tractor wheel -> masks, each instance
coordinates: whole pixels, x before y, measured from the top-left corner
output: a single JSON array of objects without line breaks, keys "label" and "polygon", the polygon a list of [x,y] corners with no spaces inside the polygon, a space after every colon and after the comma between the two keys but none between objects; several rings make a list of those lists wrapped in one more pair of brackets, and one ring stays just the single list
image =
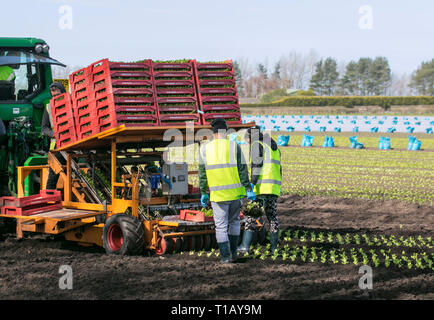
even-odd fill
[{"label": "tractor wheel", "polygon": [[157,244],[156,246],[155,253],[158,255],[162,255],[171,253],[173,249],[173,240],[170,238],[159,237],[157,240]]},{"label": "tractor wheel", "polygon": [[209,250],[211,249],[212,241],[211,236],[210,234],[207,234],[203,235],[203,246],[204,250],[208,251]]},{"label": "tractor wheel", "polygon": [[103,246],[108,254],[129,255],[138,255],[142,253],[144,248],[144,239],[145,231],[142,223],[131,215],[123,214],[115,214],[106,220],[103,230]]},{"label": "tractor wheel", "polygon": [[173,252],[175,253],[179,253],[182,249],[182,239],[179,237],[174,237],[173,239],[172,237],[173,245]]}]

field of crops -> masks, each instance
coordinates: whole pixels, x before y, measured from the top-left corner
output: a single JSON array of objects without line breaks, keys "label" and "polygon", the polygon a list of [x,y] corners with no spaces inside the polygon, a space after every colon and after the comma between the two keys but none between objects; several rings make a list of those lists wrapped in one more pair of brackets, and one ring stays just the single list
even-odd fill
[{"label": "field of crops", "polygon": [[363,150],[319,148],[282,147],[284,175],[283,180],[283,192],[287,194],[330,196],[350,198],[375,199],[391,199],[432,205],[434,200],[434,152],[427,152]]},{"label": "field of crops", "polygon": [[[348,136],[335,137],[335,148],[325,148],[321,147],[324,137],[316,136],[312,147],[300,147],[302,135],[291,135],[289,146],[285,147],[280,147],[283,171],[282,194],[305,196],[326,196],[353,199],[390,200],[397,200],[412,203],[432,205],[434,201],[434,139],[420,138],[424,149],[431,149],[424,151],[406,151],[408,140],[405,136],[391,139],[393,150],[378,150],[378,136],[371,135],[360,137],[358,141],[362,141],[368,149],[349,149]],[[248,145],[241,145],[245,156],[248,157]],[[190,183],[198,186],[197,177],[190,177]],[[277,139],[277,134],[273,134],[273,138]],[[190,166],[194,170],[198,166]]]}]

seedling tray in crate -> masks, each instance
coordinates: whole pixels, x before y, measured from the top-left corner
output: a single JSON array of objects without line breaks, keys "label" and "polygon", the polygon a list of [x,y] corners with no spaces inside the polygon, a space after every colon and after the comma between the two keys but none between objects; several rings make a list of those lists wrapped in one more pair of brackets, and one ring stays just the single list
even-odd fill
[{"label": "seedling tray in crate", "polygon": [[233,65],[232,61],[224,61],[226,62],[218,63],[204,63],[196,62],[196,68],[199,70],[225,70],[232,71],[233,69]]},{"label": "seedling tray in crate", "polygon": [[96,98],[96,96],[92,97],[92,93],[96,91],[100,94],[104,94],[113,93],[113,88],[126,87],[130,89],[150,89],[152,94],[152,81],[151,60],[147,60],[142,63],[129,63],[111,62],[107,59],[103,59],[92,64],[86,68],[77,71],[70,75],[71,90],[74,101],[86,97],[90,99]]},{"label": "seedling tray in crate", "polygon": [[240,110],[239,105],[235,104],[221,104],[219,105],[202,105],[202,110],[206,113],[223,113],[227,112],[232,113],[240,112]]},{"label": "seedling tray in crate", "polygon": [[204,113],[206,114],[201,114],[201,116],[203,124],[210,125],[213,120],[217,118],[222,118],[226,120],[227,124],[240,124],[241,122],[241,117],[240,113],[210,113],[208,114]]},{"label": "seedling tray in crate", "polygon": [[200,116],[197,114],[160,114],[160,123],[162,126],[181,125],[185,124],[187,122],[193,122],[195,126],[196,125],[200,125]]}]

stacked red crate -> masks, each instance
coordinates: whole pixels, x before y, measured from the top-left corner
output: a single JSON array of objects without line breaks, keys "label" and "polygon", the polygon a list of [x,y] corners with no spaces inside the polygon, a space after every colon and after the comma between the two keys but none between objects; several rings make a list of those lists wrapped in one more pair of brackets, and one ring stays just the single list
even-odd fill
[{"label": "stacked red crate", "polygon": [[225,61],[221,63],[202,63],[196,62],[195,66],[196,82],[198,86],[198,95],[201,109],[203,113],[201,116],[203,124],[210,124],[214,118],[224,118],[228,124],[237,124],[241,123],[241,115],[232,61]]},{"label": "stacked red crate", "polygon": [[200,124],[200,116],[198,112],[198,100],[195,80],[194,67],[194,60],[188,60],[184,62],[152,62],[152,70],[160,123],[161,126],[181,125],[190,121],[196,124]]},{"label": "stacked red crate", "polygon": [[69,93],[64,93],[54,97],[50,101],[51,114],[52,118],[54,137],[56,140],[56,148],[59,148],[76,141],[77,137],[74,119],[73,109],[71,97]]},{"label": "stacked red crate", "polygon": [[138,63],[111,62],[107,59],[103,59],[92,64],[86,68],[76,71],[70,75],[70,82],[78,139],[82,139],[92,135],[123,124],[127,126],[158,126],[158,110],[155,102],[154,89],[152,78],[151,59]]},{"label": "stacked red crate", "polygon": [[1,214],[7,215],[22,216],[27,216],[41,213],[58,209],[62,209],[62,201],[61,192],[56,190],[41,190],[39,194],[20,198],[10,197],[0,197],[0,210]]}]

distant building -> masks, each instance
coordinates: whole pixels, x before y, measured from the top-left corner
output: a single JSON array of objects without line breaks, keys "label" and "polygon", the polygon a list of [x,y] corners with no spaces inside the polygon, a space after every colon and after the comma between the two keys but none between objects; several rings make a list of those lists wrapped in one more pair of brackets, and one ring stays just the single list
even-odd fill
[{"label": "distant building", "polygon": [[295,95],[296,95],[298,91],[301,91],[298,89],[286,89],[286,94],[288,95],[292,95],[290,96]]}]

